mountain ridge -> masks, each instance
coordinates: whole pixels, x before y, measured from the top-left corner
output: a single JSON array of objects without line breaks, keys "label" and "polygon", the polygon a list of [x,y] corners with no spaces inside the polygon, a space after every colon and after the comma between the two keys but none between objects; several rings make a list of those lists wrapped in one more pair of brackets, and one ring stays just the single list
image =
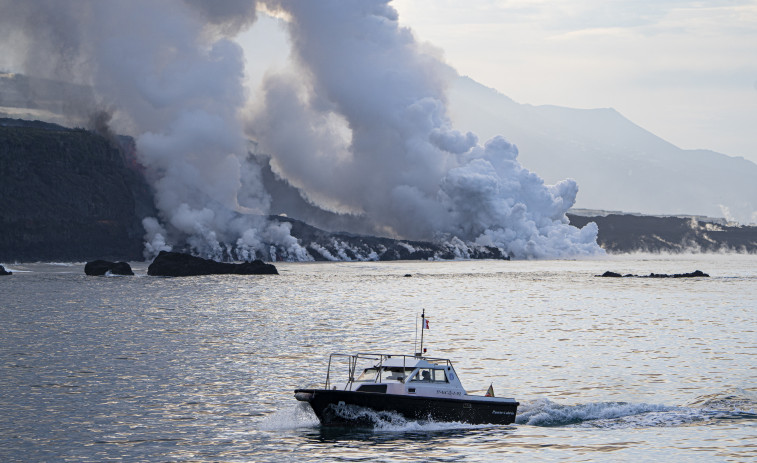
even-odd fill
[{"label": "mountain ridge", "polygon": [[720,216],[746,224],[757,222],[757,164],[739,156],[731,156],[710,150],[684,150],[634,123],[612,108],[577,109],[551,105],[520,104],[495,89],[484,86],[467,77],[459,77],[450,90],[450,111],[454,126],[463,131],[472,131],[484,139],[500,134],[519,147],[520,163],[551,183],[572,177],[578,182],[579,192],[575,208],[639,211],[648,214],[684,214]]}]

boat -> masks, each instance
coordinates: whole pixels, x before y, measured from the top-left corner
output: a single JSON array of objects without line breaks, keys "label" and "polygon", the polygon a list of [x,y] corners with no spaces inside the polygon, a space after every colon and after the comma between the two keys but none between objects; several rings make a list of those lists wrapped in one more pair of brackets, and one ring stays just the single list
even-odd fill
[{"label": "boat", "polygon": [[[324,387],[301,388],[294,391],[297,400],[309,403],[321,423],[326,426],[345,426],[371,424],[366,422],[365,414],[355,413],[355,407],[360,407],[380,413],[394,413],[408,420],[502,425],[514,423],[519,403],[513,398],[494,397],[491,385],[486,395],[471,395],[466,392],[450,359],[426,357],[421,341],[421,351],[412,355],[377,353],[359,353],[355,354],[331,353],[329,359]],[[332,382],[332,369],[338,364],[347,365],[347,376],[344,382]],[[422,318],[421,340],[427,325],[424,311]]]}]

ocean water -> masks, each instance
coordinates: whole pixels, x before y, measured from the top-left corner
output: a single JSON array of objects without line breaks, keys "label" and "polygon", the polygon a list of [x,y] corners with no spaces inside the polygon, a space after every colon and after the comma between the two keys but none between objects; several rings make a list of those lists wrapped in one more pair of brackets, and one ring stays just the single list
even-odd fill
[{"label": "ocean water", "polygon": [[[488,261],[357,263],[278,263],[280,276],[146,277],[146,263],[133,264],[137,277],[86,277],[81,264],[5,264],[15,275],[0,278],[0,462],[59,461],[495,461],[513,457],[521,461],[744,461],[757,458],[757,256],[736,254],[671,256],[638,254],[576,261]],[[293,399],[293,388],[322,384],[330,352],[413,353],[416,317],[424,307],[431,324],[424,337],[428,355],[451,358],[467,390],[481,394],[492,384],[497,395],[517,398],[521,402],[516,423],[508,426],[474,426],[458,423],[410,422],[357,409],[374,420],[372,429],[323,429],[307,406]],[[604,270],[636,274],[688,272],[699,269],[712,277],[695,279],[597,278]]]}]

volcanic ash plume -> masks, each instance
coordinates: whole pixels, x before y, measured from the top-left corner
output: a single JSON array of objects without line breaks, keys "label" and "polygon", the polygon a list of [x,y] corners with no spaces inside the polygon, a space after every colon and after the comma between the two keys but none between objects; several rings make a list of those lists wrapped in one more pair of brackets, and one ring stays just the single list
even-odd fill
[{"label": "volcanic ash plume", "polygon": [[[301,243],[290,235],[291,224],[267,220],[271,197],[262,184],[260,166],[248,155],[250,136],[258,142],[258,150],[271,155],[271,168],[314,206],[331,212],[349,213],[362,222],[360,229],[395,237],[497,247],[505,254],[523,258],[572,256],[602,252],[596,243],[596,225],[579,230],[568,225],[565,213],[574,202],[578,187],[569,179],[551,187],[517,163],[517,148],[498,136],[482,145],[474,134],[455,131],[446,112],[445,87],[456,72],[442,62],[437,50],[417,42],[409,30],[398,25],[397,13],[386,0],[343,1],[267,0],[261,3],[286,17],[292,44],[292,72],[270,75],[253,113],[243,114],[248,106],[242,50],[233,37],[256,20],[256,1],[134,0],[130,2],[45,0],[22,2],[0,0],[0,40],[14,47],[3,59],[28,74],[87,85],[94,89],[97,110],[108,109],[113,131],[134,135],[140,160],[155,191],[159,217],[144,220],[147,257],[172,246],[189,247],[194,254],[221,259],[312,259]],[[297,209],[287,213],[297,218]]]},{"label": "volcanic ash plume", "polygon": [[270,223],[266,218],[271,199],[262,186],[258,164],[248,160],[248,140],[239,121],[239,112],[246,99],[246,90],[243,85],[244,67],[242,49],[230,38],[255,20],[255,2],[240,0],[216,2],[167,0],[158,2],[143,0],[124,2],[38,0],[27,2],[0,2],[0,33],[5,44],[13,41],[18,68],[31,75],[64,80],[92,86],[98,106],[85,109],[92,112],[107,108],[112,112],[110,123],[115,131],[134,135],[139,157],[153,186],[160,218],[145,219],[147,258],[176,244],[189,247],[193,253],[218,259],[263,257],[302,260],[310,257],[289,234],[289,224]]},{"label": "volcanic ash plume", "polygon": [[593,223],[581,230],[568,225],[565,213],[574,204],[578,186],[570,179],[548,187],[537,175],[519,166],[517,148],[499,136],[481,145],[474,134],[454,131],[446,111],[445,88],[454,71],[443,63],[435,50],[418,43],[410,31],[397,25],[397,12],[384,0],[345,2],[334,0],[314,2],[284,1],[267,3],[288,13],[295,68],[289,73],[270,76],[265,84],[265,97],[249,127],[263,150],[272,154],[272,166],[279,175],[300,188],[304,196],[325,208],[362,214],[378,233],[386,233],[405,238],[451,240],[456,237],[469,243],[498,247],[517,258],[560,257],[602,253],[596,242],[597,228]]}]

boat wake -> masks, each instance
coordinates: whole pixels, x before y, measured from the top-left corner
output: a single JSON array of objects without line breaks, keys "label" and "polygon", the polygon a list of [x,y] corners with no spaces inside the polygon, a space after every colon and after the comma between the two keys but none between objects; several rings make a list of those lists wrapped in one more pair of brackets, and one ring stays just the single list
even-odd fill
[{"label": "boat wake", "polygon": [[[565,405],[543,398],[530,401],[522,400],[516,419],[516,425],[547,427],[599,428],[608,429],[670,427],[704,424],[716,424],[725,420],[757,420],[757,393],[738,389],[699,397],[682,406],[670,406],[659,404],[613,402],[600,402],[583,404]],[[352,405],[339,405],[333,409],[339,416],[360,423],[359,427],[377,432],[430,432],[498,427],[512,427],[487,424],[475,425],[458,422],[438,422],[431,420],[409,420],[394,412],[378,412],[371,409]],[[303,428],[320,428],[320,423],[308,404],[299,403],[293,407],[275,412],[264,419],[260,429],[272,431]]]},{"label": "boat wake", "polygon": [[604,402],[570,405],[562,405],[544,398],[531,401],[521,401],[515,424],[550,427],[628,428],[667,427],[716,423],[722,420],[757,420],[757,394],[742,389],[699,397],[685,406],[670,406],[659,404],[613,402]]},{"label": "boat wake", "polygon": [[299,402],[292,407],[278,411],[264,418],[260,426],[260,430],[271,431],[277,431],[301,428],[310,428],[320,426],[319,421],[308,404]]}]

